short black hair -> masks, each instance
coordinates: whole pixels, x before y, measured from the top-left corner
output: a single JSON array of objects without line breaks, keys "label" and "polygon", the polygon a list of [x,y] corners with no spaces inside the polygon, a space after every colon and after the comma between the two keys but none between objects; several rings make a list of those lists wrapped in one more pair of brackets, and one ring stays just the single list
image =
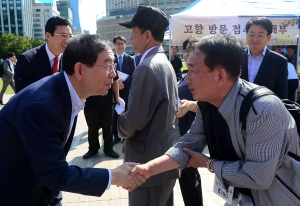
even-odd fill
[{"label": "short black hair", "polygon": [[[192,45],[200,40],[200,37],[197,37],[191,36],[187,38],[183,43],[183,50],[187,50],[193,47],[192,46]],[[188,46],[189,44],[189,48]]]},{"label": "short black hair", "polygon": [[74,72],[74,67],[77,62],[80,62],[88,66],[88,67],[92,67],[96,62],[98,57],[98,54],[105,50],[113,49],[112,48],[112,43],[104,38],[97,34],[82,34],[76,36],[71,39],[66,48],[64,52],[63,57],[62,70],[66,72],[67,74],[72,75]]},{"label": "short black hair", "polygon": [[205,65],[212,71],[219,65],[225,68],[225,69],[233,79],[237,79],[241,73],[241,69],[244,57],[244,46],[241,40],[237,37],[233,35],[229,34],[226,35],[219,34],[215,35],[208,35],[203,37],[199,39],[199,41],[193,44],[193,50],[197,55],[198,50],[206,54],[205,59]]},{"label": "short black hair", "polygon": [[289,45],[285,48],[287,49],[290,48],[294,50],[295,50],[295,47],[293,45]]},{"label": "short black hair", "polygon": [[15,53],[11,52],[8,52],[7,57],[8,58],[15,56]]},{"label": "short black hair", "polygon": [[70,22],[65,18],[60,16],[54,16],[50,18],[49,18],[47,22],[46,23],[45,28],[45,32],[47,32],[51,34],[52,37],[55,31],[57,26],[70,26],[72,29],[72,26]]},{"label": "short black hair", "polygon": [[273,26],[272,22],[268,19],[260,17],[255,18],[251,19],[247,22],[246,27],[246,32],[247,34],[249,30],[252,25],[259,25],[263,27],[265,29],[266,29],[268,35],[270,35],[271,34],[273,30]]},{"label": "short black hair", "polygon": [[118,35],[114,37],[113,40],[113,42],[115,45],[117,40],[121,40],[122,41],[126,44],[126,38],[125,37],[121,35]]}]

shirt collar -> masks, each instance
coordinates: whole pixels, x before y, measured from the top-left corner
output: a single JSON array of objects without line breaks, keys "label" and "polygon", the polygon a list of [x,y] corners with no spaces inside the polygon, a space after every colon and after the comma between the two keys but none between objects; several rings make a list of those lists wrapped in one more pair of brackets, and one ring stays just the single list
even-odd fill
[{"label": "shirt collar", "polygon": [[118,54],[116,53],[118,60],[119,58],[119,56],[122,56],[122,60],[124,56],[124,52],[125,53],[124,51],[121,55]]},{"label": "shirt collar", "polygon": [[235,107],[236,100],[239,89],[239,81],[242,81],[239,77],[234,83],[231,88],[229,92],[226,96],[224,100],[218,110],[222,115],[225,120],[228,121],[231,113],[232,113]]},{"label": "shirt collar", "polygon": [[[49,60],[49,61],[53,60],[56,56],[49,50],[47,42],[46,44],[45,48],[46,46],[46,50]],[[62,53],[59,55],[58,56],[60,59],[62,54]]]},{"label": "shirt collar", "polygon": [[64,71],[64,76],[66,80],[70,94],[71,98],[72,106],[72,113],[74,109],[75,110],[78,110],[78,114],[79,112],[84,106],[84,102],[85,104],[86,99],[80,99],[73,86],[70,81],[68,76],[64,70],[63,73]]},{"label": "shirt collar", "polygon": [[139,64],[143,61],[146,55],[153,49],[157,47],[158,47],[160,46],[155,46],[151,48],[146,51],[142,56],[140,60],[140,63]]},{"label": "shirt collar", "polygon": [[[267,46],[265,46],[263,51],[259,56],[262,54],[264,57],[267,49]],[[248,56],[250,56],[251,55],[250,50],[248,47]]]}]

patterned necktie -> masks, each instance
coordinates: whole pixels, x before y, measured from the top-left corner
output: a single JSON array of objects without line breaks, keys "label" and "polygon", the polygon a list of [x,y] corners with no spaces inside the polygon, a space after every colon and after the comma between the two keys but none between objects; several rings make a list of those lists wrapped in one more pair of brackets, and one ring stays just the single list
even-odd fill
[{"label": "patterned necktie", "polygon": [[60,59],[57,55],[54,59],[54,63],[52,67],[52,72],[53,74],[59,71],[59,61]]},{"label": "patterned necktie", "polygon": [[119,62],[118,60],[119,66],[120,71],[122,71],[122,62],[123,64],[122,56],[119,56]]}]

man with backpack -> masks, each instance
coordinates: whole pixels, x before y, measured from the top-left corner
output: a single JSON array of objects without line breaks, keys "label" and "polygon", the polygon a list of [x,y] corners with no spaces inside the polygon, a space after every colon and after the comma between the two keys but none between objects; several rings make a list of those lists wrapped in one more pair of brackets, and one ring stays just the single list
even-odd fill
[{"label": "man with backpack", "polygon": [[[299,185],[300,177],[300,154],[299,137],[294,119],[279,98],[271,93],[252,91],[259,86],[239,78],[243,57],[243,44],[238,38],[232,35],[212,35],[201,38],[199,42],[193,45],[193,51],[190,55],[187,63],[188,71],[185,81],[193,95],[193,99],[199,101],[195,119],[188,133],[182,137],[163,155],[142,165],[137,165],[132,171],[129,178],[138,173],[148,178],[159,173],[176,168],[195,167],[206,167],[210,172],[214,172],[217,178],[212,184],[227,191],[233,190],[228,187],[233,186],[234,193],[240,195],[241,205],[300,205],[300,189]],[[247,111],[245,125],[239,120],[244,118],[240,115],[240,111]],[[209,157],[201,153],[207,144],[211,156]],[[242,105],[246,100],[246,106]],[[263,90],[270,91],[264,87]]]},{"label": "man with backpack", "polygon": [[13,52],[9,52],[6,60],[1,64],[0,69],[2,69],[2,76],[3,84],[2,89],[0,93],[0,105],[4,105],[3,100],[3,96],[9,84],[11,86],[15,93],[15,83],[13,78],[14,76],[14,70],[15,66],[16,58],[15,54]]}]

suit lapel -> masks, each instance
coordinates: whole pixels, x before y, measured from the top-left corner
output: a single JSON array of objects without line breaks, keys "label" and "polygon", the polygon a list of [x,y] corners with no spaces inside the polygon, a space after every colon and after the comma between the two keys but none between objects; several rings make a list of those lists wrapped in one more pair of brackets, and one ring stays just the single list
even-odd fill
[{"label": "suit lapel", "polygon": [[260,66],[257,74],[255,79],[253,83],[260,85],[266,80],[263,79],[267,77],[269,72],[271,72],[269,67],[269,63],[272,61],[272,57],[270,52],[269,49],[267,49],[264,57],[262,62]]},{"label": "suit lapel", "polygon": [[44,44],[40,49],[37,54],[39,59],[39,67],[41,68],[38,68],[40,72],[44,73],[42,75],[43,77],[47,76],[52,75],[51,63],[50,63],[48,55],[46,51],[46,44]]},{"label": "suit lapel", "polygon": [[246,49],[244,56],[244,58],[241,74],[241,78],[247,80],[245,81],[249,81],[248,72],[248,53]]}]

